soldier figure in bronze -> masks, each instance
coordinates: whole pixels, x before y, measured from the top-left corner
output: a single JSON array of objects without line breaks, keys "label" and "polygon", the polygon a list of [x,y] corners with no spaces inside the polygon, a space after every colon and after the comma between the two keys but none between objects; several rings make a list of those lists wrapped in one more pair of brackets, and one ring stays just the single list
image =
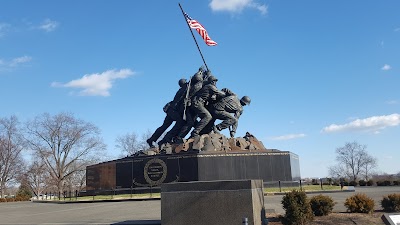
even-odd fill
[{"label": "soldier figure in bronze", "polygon": [[[170,102],[165,105],[163,109],[166,114],[163,124],[158,128],[156,130],[153,134],[146,142],[149,144],[150,148],[154,148],[153,142],[156,142],[158,139],[175,120],[175,126],[179,126],[180,127],[182,126],[184,122],[182,116],[182,112],[179,106],[183,104],[183,100],[187,86],[187,84],[186,79],[180,79],[178,83],[180,87],[180,88],[175,95],[174,99]],[[157,144],[160,146],[164,143],[168,141],[173,137],[167,136],[169,137],[165,137]],[[171,134],[172,136],[172,131]]]},{"label": "soldier figure in bronze", "polygon": [[200,89],[193,98],[191,108],[196,115],[200,118],[200,121],[195,125],[194,129],[191,134],[191,138],[198,136],[200,133],[207,125],[212,119],[212,115],[211,114],[206,107],[207,104],[211,104],[217,99],[224,97],[225,93],[217,89],[216,84],[217,78],[210,74],[210,71],[207,71],[206,75],[207,77],[207,84]]},{"label": "soldier figure in bronze", "polygon": [[198,91],[202,89],[203,85],[203,71],[200,70],[192,77],[190,90],[186,101],[187,107],[186,111],[185,112],[185,122],[181,128],[180,127],[180,131],[176,137],[178,141],[184,138],[190,131],[192,127],[194,127],[196,120],[197,119],[196,114],[191,107],[193,99],[195,95]]},{"label": "soldier figure in bronze", "polygon": [[210,110],[213,118],[210,124],[211,127],[217,119],[222,120],[222,122],[214,126],[213,129],[216,133],[226,128],[230,128],[230,137],[234,137],[237,129],[238,123],[239,118],[243,112],[243,106],[250,104],[251,100],[248,96],[244,96],[239,100],[236,94],[230,90],[225,88],[221,90],[226,93],[225,97],[215,103],[211,105]]}]

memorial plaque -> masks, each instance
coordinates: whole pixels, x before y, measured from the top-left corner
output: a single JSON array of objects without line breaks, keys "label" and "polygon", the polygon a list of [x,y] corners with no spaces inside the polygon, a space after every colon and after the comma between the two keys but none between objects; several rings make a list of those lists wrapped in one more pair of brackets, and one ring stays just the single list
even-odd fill
[{"label": "memorial plaque", "polygon": [[164,182],[166,178],[167,174],[167,167],[166,163],[162,160],[157,158],[155,158],[150,160],[145,164],[144,171],[144,177],[148,184],[152,186],[157,186]]},{"label": "memorial plaque", "polygon": [[381,218],[382,218],[382,219],[386,225],[400,225],[400,213],[384,213]]}]

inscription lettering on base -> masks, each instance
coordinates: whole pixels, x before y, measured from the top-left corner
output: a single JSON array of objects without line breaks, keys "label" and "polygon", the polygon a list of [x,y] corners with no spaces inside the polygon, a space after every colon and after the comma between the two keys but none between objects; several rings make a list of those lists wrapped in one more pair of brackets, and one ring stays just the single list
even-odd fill
[{"label": "inscription lettering on base", "polygon": [[166,163],[162,160],[157,158],[155,158],[150,160],[145,164],[144,171],[144,177],[147,183],[152,186],[157,186],[163,183],[165,180],[167,176],[167,167]]}]

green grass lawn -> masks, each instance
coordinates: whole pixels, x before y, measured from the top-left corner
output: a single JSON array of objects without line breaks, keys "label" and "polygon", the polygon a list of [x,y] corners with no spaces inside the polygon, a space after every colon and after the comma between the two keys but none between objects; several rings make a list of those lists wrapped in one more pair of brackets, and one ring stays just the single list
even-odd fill
[{"label": "green grass lawn", "polygon": [[[302,185],[302,190],[305,191],[309,192],[316,191],[325,191],[340,190],[340,186],[327,185],[323,185],[321,190],[321,186],[319,185],[304,185],[303,187]],[[264,192],[269,193],[284,192],[288,192],[294,190],[301,190],[300,187],[282,187],[281,189],[277,188],[264,188]]]},{"label": "green grass lawn", "polygon": [[[58,199],[59,198],[51,199],[46,199],[49,201],[96,201],[105,200],[128,199],[133,199],[156,198],[160,198],[160,193],[148,193],[144,194],[131,194],[109,195],[98,195],[92,196],[76,197],[78,198],[73,197],[69,198],[69,197]],[[327,185],[323,185],[321,190],[321,185],[304,185],[302,188],[303,191],[311,192],[314,191],[325,191],[340,190],[340,186]],[[293,190],[300,190],[300,187],[282,187],[281,189],[277,188],[264,188],[264,192],[266,193],[270,193],[289,192]],[[344,187],[344,190],[348,188]]]},{"label": "green grass lawn", "polygon": [[62,196],[60,199],[56,198],[52,199],[47,199],[47,201],[94,201],[107,200],[126,199],[135,199],[154,198],[160,198],[160,193],[155,193],[149,194],[151,193],[147,193],[145,194],[131,194],[109,195],[100,195],[90,196],[74,197],[68,198],[70,197],[63,198]]}]

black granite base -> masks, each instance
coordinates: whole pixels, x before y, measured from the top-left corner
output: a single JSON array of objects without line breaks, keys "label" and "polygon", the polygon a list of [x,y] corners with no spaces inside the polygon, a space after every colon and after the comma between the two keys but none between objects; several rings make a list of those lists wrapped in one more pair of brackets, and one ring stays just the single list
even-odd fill
[{"label": "black granite base", "polygon": [[156,187],[163,183],[195,181],[234,180],[260,179],[265,182],[272,181],[294,181],[300,179],[300,172],[298,156],[290,152],[284,151],[273,151],[269,152],[222,153],[214,154],[206,153],[201,154],[196,152],[164,155],[128,157],[87,167],[87,184],[88,190],[111,189],[137,188],[144,187]]}]

